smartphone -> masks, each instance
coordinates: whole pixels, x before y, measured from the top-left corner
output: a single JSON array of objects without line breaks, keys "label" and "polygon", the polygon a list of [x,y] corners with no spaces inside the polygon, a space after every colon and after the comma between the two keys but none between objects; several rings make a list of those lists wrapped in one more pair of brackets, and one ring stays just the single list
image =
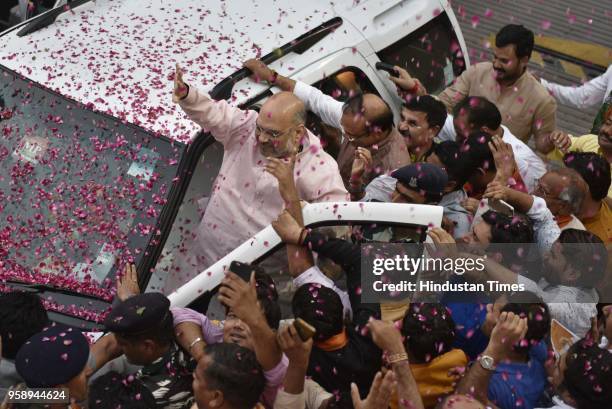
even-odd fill
[{"label": "smartphone", "polygon": [[381,62],[376,62],[375,66],[377,70],[382,70],[388,72],[391,76],[396,77],[400,76],[399,75],[395,69],[393,65],[387,63]]},{"label": "smartphone", "polygon": [[251,274],[255,269],[249,263],[245,263],[237,261],[232,261],[230,265],[229,270],[237,275],[245,281],[248,282],[250,281]]},{"label": "smartphone", "polygon": [[315,335],[316,329],[301,318],[296,318],[294,322],[294,326],[296,329],[300,338],[303,342],[307,341]]},{"label": "smartphone", "polygon": [[507,216],[513,216],[514,214],[514,207],[502,200],[493,200],[489,199],[488,202],[488,206],[493,210],[499,213],[503,214]]}]

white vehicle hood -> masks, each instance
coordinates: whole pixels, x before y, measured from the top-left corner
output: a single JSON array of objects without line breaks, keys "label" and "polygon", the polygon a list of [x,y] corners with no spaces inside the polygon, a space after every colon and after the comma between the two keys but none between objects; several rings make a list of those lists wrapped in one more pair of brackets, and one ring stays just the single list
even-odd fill
[{"label": "white vehicle hood", "polygon": [[[97,0],[62,14],[50,26],[23,37],[17,37],[18,28],[0,37],[0,64],[46,87],[97,110],[137,125],[151,132],[186,142],[200,130],[171,100],[175,64],[179,63],[184,68],[186,81],[206,91],[240,68],[244,60],[264,55],[336,16],[331,2],[322,0],[310,0],[306,2],[263,0],[256,1],[188,0],[172,1],[150,0]],[[286,73],[296,72],[306,65],[361,39],[353,27],[346,23],[302,55],[290,54],[279,62]],[[234,90],[232,100],[236,103],[243,102],[262,89],[248,80]]]}]

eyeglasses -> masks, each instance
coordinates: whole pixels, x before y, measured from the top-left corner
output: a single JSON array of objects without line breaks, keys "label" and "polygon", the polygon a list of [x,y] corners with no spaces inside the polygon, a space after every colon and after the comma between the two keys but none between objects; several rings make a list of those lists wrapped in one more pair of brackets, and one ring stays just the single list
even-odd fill
[{"label": "eyeglasses", "polygon": [[288,129],[284,131],[280,131],[272,130],[265,128],[262,127],[256,124],[256,126],[255,131],[256,135],[266,134],[267,135],[272,139],[279,139],[283,136],[291,131],[295,128],[295,126],[291,127]]},{"label": "eyeglasses", "polygon": [[361,138],[362,138],[368,135],[370,131],[371,130],[367,129],[362,133],[358,135],[354,135],[347,133],[343,128],[342,131],[342,137],[347,139],[349,142],[353,142],[358,139]]},{"label": "eyeglasses", "polygon": [[541,178],[535,180],[536,184],[535,186],[534,193],[540,193],[544,199],[551,198],[550,196],[550,192],[547,191],[541,181]]}]

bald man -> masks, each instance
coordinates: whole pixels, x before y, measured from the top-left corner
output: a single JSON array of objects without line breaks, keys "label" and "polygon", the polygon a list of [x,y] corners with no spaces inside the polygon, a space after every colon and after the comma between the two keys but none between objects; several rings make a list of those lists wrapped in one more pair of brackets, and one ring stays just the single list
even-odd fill
[{"label": "bald man", "polygon": [[251,110],[241,110],[225,101],[215,101],[207,94],[190,87],[183,82],[181,70],[177,68],[173,100],[178,103],[190,118],[209,132],[224,148],[224,156],[220,171],[213,185],[211,196],[202,219],[195,232],[187,232],[183,238],[187,255],[176,260],[168,276],[164,290],[167,294],[190,280],[269,224],[283,210],[284,202],[280,195],[277,179],[264,169],[272,157],[294,162],[294,179],[300,199],[310,202],[337,201],[346,201],[348,196],[342,182],[336,161],[323,150],[318,139],[305,128],[306,111],[303,103],[290,92],[281,92],[269,98],[262,106],[259,114]]},{"label": "bald man", "polygon": [[[266,66],[262,61],[253,59],[245,62],[244,66],[252,70],[255,80],[264,80],[274,84],[284,91],[293,92],[299,99],[303,101],[307,108],[319,116],[323,122],[343,131],[343,139],[337,159],[344,185],[354,193],[356,189],[361,189],[374,178],[382,174],[387,174],[394,170],[410,163],[410,157],[407,146],[403,138],[394,125],[392,112],[388,104],[381,98],[374,94],[356,94],[343,103],[307,84],[280,75]],[[370,152],[372,159],[372,171],[365,177],[359,178],[359,185],[351,184],[351,178],[355,176],[353,165],[358,148],[365,148]]]}]

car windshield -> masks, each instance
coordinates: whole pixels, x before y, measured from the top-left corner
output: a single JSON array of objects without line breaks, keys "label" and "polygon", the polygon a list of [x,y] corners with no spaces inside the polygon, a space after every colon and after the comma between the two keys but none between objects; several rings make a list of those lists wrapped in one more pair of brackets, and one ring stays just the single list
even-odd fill
[{"label": "car windshield", "polygon": [[[114,118],[94,111],[28,81],[0,66],[0,282],[13,283],[43,284],[60,289],[75,291],[85,296],[108,301],[112,299],[115,273],[128,261],[138,263],[145,254],[145,249],[156,234],[156,224],[173,182],[185,146],[162,136],[154,136],[135,126],[125,124]],[[55,302],[45,294],[48,303]]]}]

